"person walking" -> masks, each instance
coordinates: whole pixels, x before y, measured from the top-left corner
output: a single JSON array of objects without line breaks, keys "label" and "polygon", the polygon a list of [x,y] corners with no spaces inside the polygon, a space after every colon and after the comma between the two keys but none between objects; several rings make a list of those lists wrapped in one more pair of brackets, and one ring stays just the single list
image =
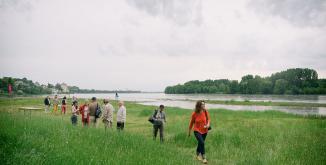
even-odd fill
[{"label": "person walking", "polygon": [[55,114],[57,113],[59,102],[58,96],[56,94],[53,101],[53,110]]},{"label": "person walking", "polygon": [[93,127],[97,127],[97,119],[95,115],[96,115],[96,111],[99,105],[97,101],[96,97],[92,97],[91,102],[88,107],[89,111],[89,121]]},{"label": "person walking", "polygon": [[77,101],[74,101],[72,105],[72,112],[71,121],[73,125],[77,125],[77,123],[78,117],[77,119],[78,113],[78,105]]},{"label": "person walking", "polygon": [[112,128],[113,118],[113,114],[114,110],[113,106],[109,103],[109,99],[104,99],[103,102],[104,103],[103,112],[102,120],[104,124],[105,128],[105,129],[110,128]]},{"label": "person walking", "polygon": [[195,137],[198,143],[196,151],[196,157],[197,159],[202,161],[205,164],[207,164],[207,160],[205,154],[205,140],[208,133],[208,129],[210,126],[210,119],[209,114],[205,106],[205,102],[203,101],[197,101],[195,109],[196,110],[192,113],[191,118],[189,125],[188,135],[189,137],[192,129],[193,129]]},{"label": "person walking", "polygon": [[163,112],[164,108],[164,105],[160,105],[158,110],[155,110],[154,114],[153,115],[154,122],[153,123],[153,139],[155,140],[157,136],[158,131],[159,129],[160,137],[160,142],[163,142],[164,140],[164,126],[166,122],[166,116],[164,110]]},{"label": "person walking", "polygon": [[62,103],[61,108],[61,115],[62,113],[65,114],[66,113],[67,105],[67,103],[66,96],[64,96],[61,103]]},{"label": "person walking", "polygon": [[51,103],[50,100],[49,96],[48,96],[44,99],[45,109],[45,113],[48,113],[50,108]]},{"label": "person walking", "polygon": [[121,131],[122,129],[123,131],[124,127],[126,120],[126,106],[125,108],[124,103],[123,101],[119,101],[118,106],[119,104],[119,108],[117,112],[117,130]]}]

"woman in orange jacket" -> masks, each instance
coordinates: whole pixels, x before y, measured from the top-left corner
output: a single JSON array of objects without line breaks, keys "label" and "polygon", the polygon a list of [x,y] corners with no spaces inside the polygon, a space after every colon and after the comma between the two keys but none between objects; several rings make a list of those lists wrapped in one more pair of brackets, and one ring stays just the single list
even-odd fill
[{"label": "woman in orange jacket", "polygon": [[203,163],[207,164],[207,160],[205,154],[205,141],[208,131],[209,126],[210,128],[210,119],[209,114],[205,106],[205,102],[203,101],[197,101],[195,110],[192,114],[189,126],[188,136],[190,136],[191,130],[193,129],[195,137],[198,142],[196,153],[197,153],[196,158],[203,161]]}]

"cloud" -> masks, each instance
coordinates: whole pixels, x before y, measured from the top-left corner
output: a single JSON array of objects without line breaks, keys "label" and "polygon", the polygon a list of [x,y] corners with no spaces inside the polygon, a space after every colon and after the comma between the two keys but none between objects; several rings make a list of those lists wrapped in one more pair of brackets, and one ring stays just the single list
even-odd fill
[{"label": "cloud", "polygon": [[[224,78],[240,80],[244,74],[257,74],[265,76],[278,71],[293,67],[307,67],[316,69],[321,77],[326,77],[326,46],[325,27],[321,21],[324,11],[316,5],[312,5],[303,0],[299,3],[307,5],[307,9],[295,11],[291,5],[298,2],[287,1],[263,1],[233,0],[227,1],[205,0],[127,0],[123,1],[109,0],[96,0],[91,2],[87,0],[0,0],[0,76],[7,76],[26,77],[41,82],[65,82],[85,88],[108,89],[136,89],[154,91],[164,90],[165,86],[184,82],[195,79],[205,80],[209,78],[214,79]],[[313,21],[304,16],[305,24],[298,19],[298,15],[306,16],[302,13],[313,13],[314,10],[318,11]],[[21,6],[31,6],[21,10],[15,9]],[[90,74],[92,78],[81,78]]]},{"label": "cloud", "polygon": [[172,21],[178,25],[183,26],[185,26],[189,24],[195,24],[199,26],[203,23],[202,10],[202,0],[125,0],[129,3],[128,4],[142,11],[144,11],[150,15],[156,17],[163,17]]},{"label": "cloud", "polygon": [[14,11],[23,12],[27,12],[32,11],[34,6],[33,7],[33,3],[36,1],[24,0],[0,0],[0,9],[8,9],[10,8],[16,10]]},{"label": "cloud", "polygon": [[326,25],[326,0],[259,0],[261,1],[255,0],[251,0],[248,4],[249,8],[253,9],[257,12],[262,14],[274,16],[278,16],[288,21],[296,26],[300,26],[304,27],[308,26],[325,27]]}]

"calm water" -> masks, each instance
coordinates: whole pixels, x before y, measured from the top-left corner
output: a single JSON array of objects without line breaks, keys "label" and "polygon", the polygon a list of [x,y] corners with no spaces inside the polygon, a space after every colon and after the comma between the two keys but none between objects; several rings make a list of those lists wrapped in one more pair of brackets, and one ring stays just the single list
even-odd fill
[{"label": "calm water", "polygon": [[[123,93],[119,94],[119,100],[131,101],[135,101],[141,104],[146,105],[157,105],[163,104],[167,106],[177,107],[189,109],[193,109],[195,104],[196,100],[231,100],[242,101],[246,100],[255,101],[261,101],[284,102],[294,102],[317,103],[326,103],[326,96],[322,95],[299,95],[295,96],[287,95],[239,95],[217,94],[175,94],[153,93]],[[222,108],[226,109],[239,111],[244,110],[255,111],[276,110],[289,113],[300,114],[305,115],[309,114],[313,114],[326,115],[326,107],[295,107],[273,106],[256,106],[234,105],[211,104],[207,104],[208,108]],[[79,98],[90,98],[94,96],[98,98],[104,98],[115,99],[115,94],[73,94]],[[71,97],[74,95],[69,95]]]}]

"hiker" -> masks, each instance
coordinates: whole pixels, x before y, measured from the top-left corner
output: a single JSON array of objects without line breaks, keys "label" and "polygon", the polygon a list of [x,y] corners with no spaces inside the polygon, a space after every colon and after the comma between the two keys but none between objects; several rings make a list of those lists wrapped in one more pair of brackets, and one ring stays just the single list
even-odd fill
[{"label": "hiker", "polygon": [[102,120],[104,124],[106,130],[107,127],[108,128],[112,128],[113,116],[114,109],[112,105],[109,103],[109,99],[104,99],[103,102],[104,103],[103,112]]},{"label": "hiker", "polygon": [[72,112],[71,121],[73,125],[77,125],[77,121],[78,117],[77,119],[78,113],[78,105],[77,101],[74,101],[72,105]]},{"label": "hiker", "polygon": [[50,106],[51,104],[49,96],[47,96],[44,101],[45,107],[45,113],[48,113],[49,111]]},{"label": "hiker", "polygon": [[96,110],[99,106],[99,103],[98,105],[96,97],[92,97],[91,102],[88,107],[89,113],[89,121],[92,125],[93,127],[97,127],[97,119],[95,115],[96,115]]},{"label": "hiker", "polygon": [[196,152],[196,156],[197,160],[202,160],[206,165],[207,161],[205,154],[205,141],[210,125],[210,119],[209,114],[205,106],[205,102],[203,101],[197,101],[196,105],[195,110],[192,114],[191,119],[189,126],[188,136],[189,138],[192,129],[194,130],[194,134],[196,139],[198,142],[198,144]]},{"label": "hiker", "polygon": [[89,109],[88,104],[86,99],[84,103],[84,104],[79,107],[79,111],[81,115],[81,119],[83,127],[84,126],[88,126],[89,124]]},{"label": "hiker", "polygon": [[159,131],[160,133],[160,142],[163,142],[164,140],[163,134],[164,132],[164,125],[166,122],[166,116],[164,110],[163,112],[164,108],[164,105],[160,105],[159,108],[160,109],[155,110],[153,116],[154,121],[153,124],[153,139],[155,140],[157,136],[158,130],[161,130]]},{"label": "hiker", "polygon": [[117,130],[119,130],[119,131],[124,129],[124,127],[126,120],[126,109],[124,105],[124,102],[123,101],[119,101],[118,106],[119,104],[119,108],[117,112]]},{"label": "hiker", "polygon": [[53,101],[53,109],[54,113],[56,113],[58,109],[59,101],[58,97],[56,94]]},{"label": "hiker", "polygon": [[119,100],[119,96],[118,93],[115,93],[115,100]]},{"label": "hiker", "polygon": [[66,96],[64,96],[61,103],[62,103],[61,108],[61,114],[64,113],[65,115],[66,111],[67,107],[66,108],[67,104]]}]

